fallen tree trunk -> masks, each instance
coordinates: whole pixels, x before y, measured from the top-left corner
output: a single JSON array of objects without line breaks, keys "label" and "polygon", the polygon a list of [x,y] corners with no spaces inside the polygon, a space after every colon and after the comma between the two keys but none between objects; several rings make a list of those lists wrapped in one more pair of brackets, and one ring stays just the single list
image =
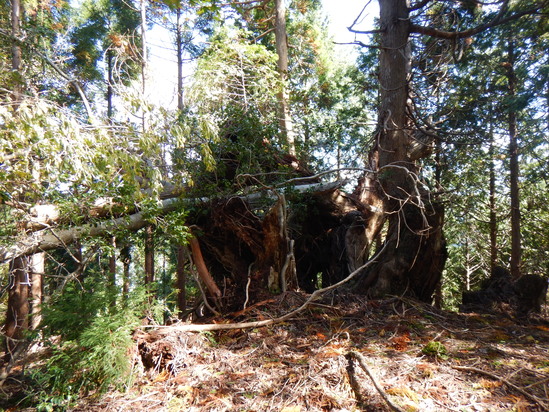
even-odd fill
[{"label": "fallen tree trunk", "polygon": [[[31,233],[26,237],[17,241],[14,245],[7,247],[0,247],[0,263],[8,262],[20,256],[29,255],[39,252],[68,246],[77,240],[88,237],[100,237],[119,229],[134,231],[140,230],[148,224],[145,214],[141,212],[137,212],[130,215],[87,224],[80,226],[61,229],[49,226],[45,229]],[[169,198],[161,201],[158,211],[159,215],[164,215],[186,205],[211,203],[213,199],[207,198],[187,199]],[[309,191],[314,192],[320,192],[334,189],[341,186],[344,182],[332,182],[301,185],[293,187],[290,189],[301,193]],[[277,199],[275,194],[263,191],[259,191],[245,196],[234,196],[249,202],[253,208],[254,203],[258,204],[266,199]],[[280,188],[279,192],[284,192],[290,188]],[[46,216],[55,216],[51,214]]]}]

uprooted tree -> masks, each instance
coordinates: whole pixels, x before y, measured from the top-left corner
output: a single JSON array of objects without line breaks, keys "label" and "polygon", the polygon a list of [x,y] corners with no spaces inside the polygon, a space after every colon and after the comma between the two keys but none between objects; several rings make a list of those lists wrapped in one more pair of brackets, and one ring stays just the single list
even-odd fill
[{"label": "uprooted tree", "polygon": [[[233,200],[217,204],[202,223],[203,229],[201,240],[209,253],[210,261],[217,262],[219,270],[234,277],[238,286],[234,290],[242,291],[247,279],[260,280],[259,287],[262,291],[266,286],[281,285],[271,279],[289,279],[288,274],[280,272],[291,267],[288,262],[289,257],[295,257],[298,279],[302,288],[314,289],[317,274],[322,272],[322,281],[327,284],[335,282],[351,271],[359,267],[370,258],[379,235],[387,246],[375,262],[357,276],[352,288],[362,293],[378,296],[390,293],[408,294],[430,302],[441,275],[446,255],[442,228],[444,215],[442,206],[432,196],[421,176],[421,160],[430,155],[437,136],[435,127],[414,108],[422,104],[414,99],[410,86],[412,55],[412,35],[429,36],[456,45],[462,40],[495,26],[503,24],[535,11],[541,4],[522,10],[510,11],[508,2],[502,2],[500,10],[474,27],[463,31],[449,31],[416,24],[415,20],[421,21],[422,9],[429,7],[431,2],[421,2],[410,6],[404,1],[380,1],[380,29],[376,32],[380,38],[379,90],[380,100],[377,128],[364,173],[353,194],[345,194],[339,190],[311,195],[304,217],[291,214],[287,224],[281,203],[261,219],[248,204]],[[274,225],[270,221],[281,222]]]},{"label": "uprooted tree", "polygon": [[[374,46],[379,50],[379,102],[377,126],[362,174],[352,193],[343,191],[344,182],[326,183],[323,178],[329,173],[313,173],[297,158],[266,137],[272,135],[278,109],[276,98],[268,100],[268,86],[250,95],[248,87],[272,78],[274,83],[281,76],[274,70],[254,71],[253,63],[274,61],[273,56],[255,46],[244,52],[237,48],[229,51],[240,69],[221,83],[237,101],[220,108],[232,119],[217,125],[221,131],[217,149],[207,155],[216,159],[208,165],[192,187],[179,184],[168,191],[152,210],[143,211],[110,198],[106,205],[85,210],[94,221],[86,223],[87,216],[81,216],[77,224],[65,225],[55,207],[35,222],[23,222],[22,238],[12,245],[0,249],[0,261],[7,262],[49,250],[68,247],[71,243],[94,237],[112,237],[117,230],[136,231],[155,223],[155,219],[182,208],[187,209],[186,222],[193,235],[191,254],[209,291],[209,304],[213,310],[236,310],[269,294],[299,288],[309,291],[336,283],[355,272],[355,277],[348,287],[356,292],[374,296],[405,294],[430,303],[440,280],[446,257],[445,240],[443,234],[444,210],[422,177],[421,161],[430,155],[437,137],[436,127],[415,108],[421,104],[411,89],[413,35],[429,36],[456,44],[461,40],[534,11],[542,5],[512,12],[506,0],[499,11],[471,29],[455,33],[418,24],[428,21],[423,13],[435,2],[425,1],[409,6],[405,0],[380,0],[379,43]],[[26,328],[26,294],[8,302],[13,328]],[[150,189],[150,176],[141,177],[137,185],[141,198],[160,196],[160,191]],[[14,264],[12,278],[16,286],[25,288],[29,271]],[[148,159],[132,164],[121,158],[115,166],[121,170],[148,166]],[[262,111],[272,113],[271,122],[257,121],[246,130],[245,123]],[[253,145],[255,154],[244,162],[240,156]],[[254,173],[242,165],[261,165],[261,173]],[[127,155],[145,159],[140,151],[128,151]],[[160,156],[151,163],[158,168],[164,164]],[[211,196],[221,189],[225,195]],[[117,149],[115,144],[104,152]]]}]

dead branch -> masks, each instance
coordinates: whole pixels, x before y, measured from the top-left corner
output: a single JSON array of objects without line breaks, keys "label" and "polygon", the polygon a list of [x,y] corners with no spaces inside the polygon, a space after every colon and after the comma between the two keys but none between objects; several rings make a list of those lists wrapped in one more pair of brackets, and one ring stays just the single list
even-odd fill
[{"label": "dead branch", "polygon": [[381,46],[371,45],[361,42],[363,41],[356,40],[352,42],[333,42],[333,44],[340,45],[357,45],[361,47],[373,49],[382,49],[382,47]]},{"label": "dead branch", "polygon": [[547,383],[548,381],[549,383],[549,377],[546,378],[541,380],[533,383],[525,387],[527,389],[531,388],[532,387]]},{"label": "dead branch", "polygon": [[359,23],[359,21],[369,5],[370,5],[371,1],[372,0],[369,0],[364,6],[361,11],[350,26],[346,28],[353,33],[355,29],[352,28]]},{"label": "dead branch", "polygon": [[490,372],[475,367],[461,366],[452,366],[452,368],[457,370],[473,372],[490,377],[494,379],[503,383],[510,388],[520,393],[526,397],[526,398],[542,407],[545,410],[549,410],[549,405],[543,401],[549,401],[546,399],[542,400],[531,394],[522,388],[510,382],[506,379]]},{"label": "dead branch", "polygon": [[[219,312],[210,305],[208,298],[205,292],[197,272],[193,267],[193,261],[190,250],[186,249],[188,259],[191,263],[190,270],[197,284],[201,294],[202,298],[202,302],[206,308],[212,312],[216,316],[222,316]],[[189,312],[190,314],[200,307],[200,300],[198,305]],[[185,316],[182,318],[186,318],[186,314]]]},{"label": "dead branch", "polygon": [[6,337],[6,338],[16,343],[15,349],[11,351],[7,349],[9,356],[9,360],[4,364],[0,370],[0,389],[8,377],[11,370],[19,359],[23,358],[28,351],[30,347],[33,342],[27,339],[21,340],[16,340],[10,337]]},{"label": "dead branch", "polygon": [[201,250],[200,245],[196,237],[191,237],[189,241],[191,248],[194,263],[197,269],[199,277],[203,281],[206,286],[208,290],[214,297],[218,298],[223,295],[213,279],[207,267],[203,258]]},{"label": "dead branch", "polygon": [[358,403],[360,408],[364,402],[364,397],[362,396],[361,389],[359,382],[356,376],[355,369],[355,364],[352,360],[348,358],[347,366],[346,368],[349,379],[349,383],[352,389],[355,394],[355,397]]},{"label": "dead branch", "polygon": [[363,355],[355,351],[350,351],[346,356],[346,357],[350,363],[353,359],[357,360],[362,369],[363,369],[372,381],[376,389],[380,395],[389,407],[393,410],[399,412],[404,412],[404,410],[398,406],[393,403],[389,398],[387,394],[379,384],[367,366]]}]

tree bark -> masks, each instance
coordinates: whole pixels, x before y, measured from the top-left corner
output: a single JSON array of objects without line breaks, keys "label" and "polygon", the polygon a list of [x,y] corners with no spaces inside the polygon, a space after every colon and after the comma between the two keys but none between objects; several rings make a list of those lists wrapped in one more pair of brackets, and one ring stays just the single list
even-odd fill
[{"label": "tree bark", "polygon": [[512,102],[513,98],[516,96],[517,80],[515,69],[515,64],[516,58],[514,48],[514,41],[510,38],[508,41],[508,61],[506,65],[507,69],[508,89],[508,96],[510,101],[508,109],[509,148],[510,170],[510,192],[511,214],[511,274],[514,279],[518,279],[521,274],[521,237],[519,179],[519,156],[517,130],[517,114]]},{"label": "tree bark", "polygon": [[30,258],[31,285],[30,292],[31,297],[30,330],[36,330],[40,324],[42,319],[41,310],[43,291],[43,278],[45,270],[45,252],[33,254]]},{"label": "tree bark", "polygon": [[176,280],[176,288],[178,289],[177,300],[177,305],[179,312],[180,319],[186,311],[187,304],[186,297],[186,283],[187,283],[185,266],[188,260],[186,256],[185,247],[183,246],[178,246],[177,251]]},{"label": "tree bark", "polygon": [[12,70],[15,76],[15,79],[13,87],[13,99],[16,104],[21,101],[22,86],[21,82],[22,54],[20,44],[16,39],[20,38],[21,31],[20,27],[21,23],[21,0],[11,0],[11,32],[13,40],[12,41]]},{"label": "tree bark", "polygon": [[11,355],[15,350],[19,340],[24,337],[24,333],[28,330],[29,322],[29,288],[30,284],[29,271],[29,257],[18,257],[10,265],[10,284],[8,298],[8,309],[6,315],[5,331],[6,341],[6,354],[5,359],[7,363],[11,359]]},{"label": "tree bark", "polygon": [[145,235],[144,249],[145,261],[144,265],[145,271],[145,284],[148,285],[153,284],[155,275],[154,260],[154,228],[152,225],[148,225],[145,230]]},{"label": "tree bark", "polygon": [[370,193],[362,198],[369,203],[379,205],[380,212],[370,215],[369,237],[374,239],[387,218],[389,222],[385,243],[391,247],[386,247],[376,263],[363,273],[357,285],[359,291],[375,296],[405,293],[430,302],[441,276],[446,257],[445,243],[442,228],[444,214],[441,206],[431,202],[426,191],[418,180],[418,168],[416,161],[429,153],[428,146],[418,152],[414,150],[413,123],[408,113],[408,83],[411,69],[410,18],[406,0],[380,0],[380,18],[381,38],[379,79],[380,87],[380,104],[376,142],[369,155],[370,168],[378,173],[367,178]]},{"label": "tree bark", "polygon": [[287,86],[288,76],[288,50],[286,24],[286,13],[285,0],[275,0],[276,13],[275,16],[275,32],[276,50],[278,57],[277,64],[281,82],[281,89],[278,94],[279,108],[279,123],[282,135],[286,141],[288,146],[288,153],[294,157],[296,156],[295,141],[295,136],[293,128],[293,123],[290,112],[288,90]]}]

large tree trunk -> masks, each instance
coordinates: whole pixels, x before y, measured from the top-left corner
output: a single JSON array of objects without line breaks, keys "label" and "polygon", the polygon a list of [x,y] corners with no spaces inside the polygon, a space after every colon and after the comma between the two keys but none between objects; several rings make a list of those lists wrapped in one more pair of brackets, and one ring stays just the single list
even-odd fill
[{"label": "large tree trunk", "polygon": [[[107,235],[118,229],[123,229],[134,232],[146,227],[149,223],[141,211],[130,215],[116,218],[106,219],[99,223],[90,224],[64,229],[57,229],[53,234],[50,230],[31,233],[14,244],[6,247],[0,246],[0,263],[8,262],[20,256],[33,254],[39,252],[65,247],[86,237],[97,237]],[[211,199],[181,199],[167,198],[162,201],[159,214],[164,215],[186,205],[204,204]],[[303,193],[307,191],[318,192],[332,191],[341,184],[337,182],[330,183],[320,183],[308,184],[292,187],[292,191]],[[259,203],[270,196],[261,192],[257,192],[238,198],[250,203]],[[284,192],[285,188],[279,191]],[[26,223],[24,227],[29,227]]]},{"label": "large tree trunk", "polygon": [[357,286],[361,292],[376,296],[387,294],[408,294],[429,302],[440,280],[446,256],[444,238],[442,233],[443,211],[441,206],[430,203],[428,194],[418,180],[418,167],[416,161],[430,154],[430,144],[419,144],[413,137],[414,131],[408,108],[408,88],[411,60],[409,11],[405,0],[380,0],[381,49],[380,54],[380,105],[376,143],[369,155],[371,171],[378,172],[367,177],[369,192],[361,197],[364,202],[378,206],[379,211],[370,216],[369,238],[374,238],[386,218],[389,222],[385,241],[388,245],[375,264],[362,274]]}]

